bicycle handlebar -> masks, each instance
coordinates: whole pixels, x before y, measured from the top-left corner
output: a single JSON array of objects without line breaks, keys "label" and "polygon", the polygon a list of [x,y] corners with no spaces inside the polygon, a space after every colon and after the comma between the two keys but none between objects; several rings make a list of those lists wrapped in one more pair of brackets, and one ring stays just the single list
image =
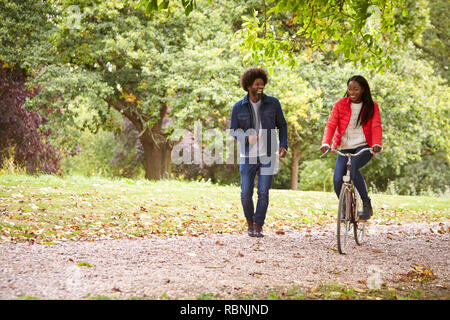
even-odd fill
[{"label": "bicycle handlebar", "polygon": [[321,158],[323,157],[330,152],[330,150],[334,151],[338,154],[342,156],[349,157],[349,158],[357,156],[366,151],[370,151],[373,155],[374,153],[373,148],[365,148],[361,150],[357,153],[356,154],[346,153],[346,154],[341,152],[338,150],[332,147],[329,147],[327,151],[322,155],[319,157]]}]

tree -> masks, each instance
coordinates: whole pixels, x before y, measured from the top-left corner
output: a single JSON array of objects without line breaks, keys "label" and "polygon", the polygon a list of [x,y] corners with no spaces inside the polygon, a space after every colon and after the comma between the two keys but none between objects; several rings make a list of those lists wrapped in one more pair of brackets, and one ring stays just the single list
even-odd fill
[{"label": "tree", "polygon": [[291,71],[287,65],[280,65],[274,69],[273,75],[267,89],[267,91],[279,98],[288,124],[289,155],[286,160],[281,159],[282,162],[289,167],[290,173],[290,189],[297,190],[298,186],[299,168],[300,164],[305,158],[309,151],[317,145],[319,138],[317,132],[321,130],[319,121],[323,107],[322,101],[320,97],[321,93],[321,89],[314,89],[295,71]]},{"label": "tree", "polygon": [[[426,7],[426,0],[382,0],[360,1],[336,0],[329,1],[317,0],[267,0],[261,0],[259,10],[255,10],[253,17],[244,17],[243,28],[235,34],[240,40],[239,45],[242,50],[251,53],[252,60],[257,64],[263,63],[269,67],[280,62],[285,62],[292,66],[296,63],[295,52],[311,52],[315,50],[328,51],[344,54],[346,58],[355,61],[361,61],[362,65],[368,65],[379,70],[390,67],[392,63],[390,56],[391,50],[404,45],[410,40],[419,36],[429,23]],[[147,12],[170,9],[175,6],[183,6],[187,15],[197,7],[197,0],[165,0],[161,1],[153,0],[139,0],[138,5],[146,8]]]},{"label": "tree", "polygon": [[26,76],[24,70],[20,68],[15,69],[11,67],[4,61],[0,70],[0,149],[0,160],[11,157],[13,157],[15,163],[26,168],[28,173],[35,173],[39,172],[50,173],[54,173],[58,172],[59,166],[59,156],[57,150],[49,143],[48,138],[50,131],[39,131],[38,127],[46,121],[45,117],[35,111],[27,111],[23,106],[25,102],[26,98],[31,98],[35,95],[37,90],[27,90],[25,83]]},{"label": "tree", "polygon": [[148,16],[141,8],[134,9],[134,1],[120,0],[112,2],[94,1],[59,1],[62,10],[68,5],[76,5],[79,9],[76,17],[63,10],[58,22],[59,30],[52,38],[56,60],[40,72],[33,83],[44,87],[38,96],[30,102],[31,107],[39,103],[62,111],[53,115],[52,122],[67,122],[77,115],[77,106],[84,104],[96,111],[96,115],[86,121],[82,127],[94,130],[108,121],[110,108],[115,109],[133,123],[139,133],[139,139],[144,150],[146,175],[147,179],[160,179],[168,170],[170,162],[170,153],[173,143],[169,138],[175,128],[186,127],[193,123],[195,119],[203,119],[205,124],[223,123],[224,109],[228,109],[229,95],[218,95],[229,90],[229,86],[238,87],[236,68],[240,67],[230,48],[230,43],[233,17],[236,13],[230,2],[224,1],[186,16],[181,11],[175,11],[170,18],[159,11]]},{"label": "tree", "polygon": [[415,40],[414,45],[422,50],[424,57],[433,62],[434,62],[434,68],[437,74],[441,75],[448,83],[450,78],[450,51],[450,40],[448,31],[450,28],[450,19],[448,13],[450,9],[450,2],[443,0],[429,0],[429,4],[431,25],[423,33],[423,37]]},{"label": "tree", "polygon": [[47,121],[48,111],[42,109],[38,112],[27,110],[23,107],[27,98],[32,98],[38,93],[39,88],[27,89],[26,82],[32,74],[33,68],[37,68],[48,61],[47,58],[50,51],[46,39],[53,29],[53,26],[48,19],[54,16],[54,9],[46,2],[28,0],[22,1],[8,1],[0,0],[0,7],[0,134],[0,158],[13,157],[16,164],[26,167],[28,173],[44,172],[53,173],[58,172],[59,158],[57,150],[51,145],[48,138],[51,132],[47,130],[39,130],[38,128]]}]

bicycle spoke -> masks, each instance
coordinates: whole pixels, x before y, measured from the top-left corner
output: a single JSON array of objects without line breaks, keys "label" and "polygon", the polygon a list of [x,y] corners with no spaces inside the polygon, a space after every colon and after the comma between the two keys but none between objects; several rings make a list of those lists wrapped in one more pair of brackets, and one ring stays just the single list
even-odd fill
[{"label": "bicycle spoke", "polygon": [[337,240],[338,250],[341,254],[345,253],[348,241],[347,240],[349,231],[351,226],[350,224],[351,216],[350,217],[351,211],[351,194],[347,187],[343,187],[340,195],[339,200],[337,228]]},{"label": "bicycle spoke", "polygon": [[359,222],[355,224],[354,229],[354,234],[355,240],[358,245],[361,245],[363,241],[365,228],[365,223],[361,222]]}]

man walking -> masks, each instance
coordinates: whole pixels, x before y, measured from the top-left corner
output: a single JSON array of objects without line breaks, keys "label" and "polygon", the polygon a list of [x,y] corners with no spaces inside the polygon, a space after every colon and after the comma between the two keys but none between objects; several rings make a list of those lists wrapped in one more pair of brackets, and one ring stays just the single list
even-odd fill
[{"label": "man walking", "polygon": [[[287,124],[279,101],[275,98],[264,94],[263,90],[268,81],[267,73],[262,68],[251,68],[244,72],[241,78],[241,86],[248,94],[233,106],[231,117],[231,133],[240,142],[241,200],[247,223],[249,236],[263,237],[262,230],[266,216],[269,200],[269,191],[278,162],[277,155],[281,158],[285,157],[288,147],[288,141]],[[255,179],[256,175],[258,179],[257,191],[258,199],[255,211],[253,199],[252,200]],[[279,145],[276,137],[276,129],[279,129]]]}]

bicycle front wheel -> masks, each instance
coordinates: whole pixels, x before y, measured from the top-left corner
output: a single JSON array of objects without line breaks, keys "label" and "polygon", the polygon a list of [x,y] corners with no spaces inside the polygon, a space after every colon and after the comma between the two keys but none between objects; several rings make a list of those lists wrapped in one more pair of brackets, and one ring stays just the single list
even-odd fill
[{"label": "bicycle front wheel", "polygon": [[338,250],[340,254],[345,254],[346,252],[349,229],[350,229],[351,215],[351,192],[347,187],[343,186],[340,193],[339,200],[338,214],[337,225],[337,240]]}]

